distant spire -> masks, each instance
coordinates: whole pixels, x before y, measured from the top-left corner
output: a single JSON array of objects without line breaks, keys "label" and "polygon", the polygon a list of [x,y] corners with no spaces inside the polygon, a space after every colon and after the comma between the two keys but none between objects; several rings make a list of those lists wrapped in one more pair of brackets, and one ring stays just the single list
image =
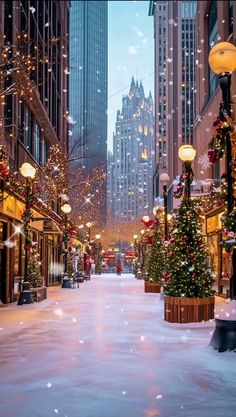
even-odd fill
[{"label": "distant spire", "polygon": [[133,75],[132,78],[130,88],[129,95],[130,97],[134,95],[135,93],[135,83]]},{"label": "distant spire", "polygon": [[130,88],[133,89],[135,88],[135,83],[134,78],[132,75],[131,86]]}]

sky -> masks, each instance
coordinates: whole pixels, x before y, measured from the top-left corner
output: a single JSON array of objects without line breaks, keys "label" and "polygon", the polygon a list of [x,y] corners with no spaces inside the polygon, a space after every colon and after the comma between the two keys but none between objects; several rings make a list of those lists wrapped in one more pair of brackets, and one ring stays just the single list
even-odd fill
[{"label": "sky", "polygon": [[112,136],[115,129],[116,111],[121,108],[121,100],[123,95],[127,95],[129,91],[132,75],[137,79],[143,83],[145,94],[147,96],[151,90],[153,96],[154,86],[154,42],[153,17],[148,16],[149,6],[149,1],[118,1],[112,0],[108,2],[108,150],[112,150]]}]

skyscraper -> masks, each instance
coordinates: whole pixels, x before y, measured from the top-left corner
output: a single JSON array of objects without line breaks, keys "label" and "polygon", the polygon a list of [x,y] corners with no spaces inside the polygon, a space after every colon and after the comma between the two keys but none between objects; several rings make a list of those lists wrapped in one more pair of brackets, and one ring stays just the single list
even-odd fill
[{"label": "skyscraper", "polygon": [[140,217],[144,214],[151,214],[153,205],[153,191],[152,183],[154,163],[154,127],[153,100],[151,94],[146,99],[142,82],[138,83],[132,78],[129,95],[123,96],[122,101],[122,109],[117,111],[115,131],[113,138],[113,156],[109,156],[108,201],[108,213],[114,218],[125,221],[129,221]]},{"label": "skyscraper", "polygon": [[[69,86],[70,90],[70,120],[71,126],[70,133],[70,148],[73,157],[82,156],[83,159],[73,163],[73,174],[75,174],[77,166],[84,166],[86,172],[91,172],[92,169],[99,166],[103,166],[106,172],[107,150],[107,79],[108,57],[108,6],[107,1],[71,1],[70,28],[70,82]],[[104,217],[106,203],[104,199]]]},{"label": "skyscraper", "polygon": [[196,99],[195,74],[195,44],[196,46],[195,36],[196,1],[191,1],[186,0],[169,2],[159,1],[150,1],[149,15],[154,16],[155,60],[155,111],[156,153],[155,194],[157,196],[162,193],[159,182],[160,174],[164,171],[168,172],[171,182],[175,179],[177,175],[181,173],[181,164],[177,157],[178,153],[178,148],[184,143],[192,143],[193,139],[193,126],[196,115],[195,103]]}]

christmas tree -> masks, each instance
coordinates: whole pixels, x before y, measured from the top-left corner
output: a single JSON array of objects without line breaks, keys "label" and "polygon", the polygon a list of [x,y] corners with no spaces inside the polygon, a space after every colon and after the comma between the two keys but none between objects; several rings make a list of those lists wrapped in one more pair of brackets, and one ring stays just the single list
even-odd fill
[{"label": "christmas tree", "polygon": [[100,255],[98,255],[96,259],[95,270],[95,274],[101,274],[102,270],[102,259]]},{"label": "christmas tree", "polygon": [[69,279],[73,279],[75,275],[75,271],[74,264],[73,256],[68,255],[67,266],[67,273],[69,277]]},{"label": "christmas tree", "polygon": [[171,238],[167,250],[167,256],[168,262],[166,270],[163,275],[165,283],[165,294],[169,296],[195,298],[203,298],[213,295],[212,285],[213,279],[210,271],[207,265],[208,249],[202,238],[201,223],[201,208],[196,200],[183,200],[181,205],[178,210],[171,233]]},{"label": "christmas tree", "polygon": [[39,255],[36,250],[37,249],[33,248],[30,258],[27,270],[27,280],[32,288],[42,287],[43,283],[43,279],[41,275],[40,264],[39,259]]},{"label": "christmas tree", "polygon": [[148,249],[148,253],[145,260],[145,280],[158,283],[162,283],[163,274],[165,267],[165,251],[162,232],[161,233],[160,227],[157,226],[152,239],[152,243]]}]

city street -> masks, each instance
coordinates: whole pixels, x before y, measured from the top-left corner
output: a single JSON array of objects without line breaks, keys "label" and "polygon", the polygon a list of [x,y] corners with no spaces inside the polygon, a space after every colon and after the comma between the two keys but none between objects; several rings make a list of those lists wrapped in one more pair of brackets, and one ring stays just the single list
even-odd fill
[{"label": "city street", "polygon": [[[18,306],[14,303],[0,310],[1,374],[0,403],[0,417],[48,417],[57,415],[64,417],[193,417],[235,417],[236,398],[235,393],[236,369],[234,352],[219,353],[208,347],[215,322],[199,324],[172,325],[163,321],[163,302],[157,294],[145,294],[143,281],[137,280],[131,275],[104,275],[92,277],[90,282],[83,283],[78,290],[62,289],[60,287],[48,288],[48,299],[40,303]],[[218,309],[224,308],[224,301],[219,299]]]}]

